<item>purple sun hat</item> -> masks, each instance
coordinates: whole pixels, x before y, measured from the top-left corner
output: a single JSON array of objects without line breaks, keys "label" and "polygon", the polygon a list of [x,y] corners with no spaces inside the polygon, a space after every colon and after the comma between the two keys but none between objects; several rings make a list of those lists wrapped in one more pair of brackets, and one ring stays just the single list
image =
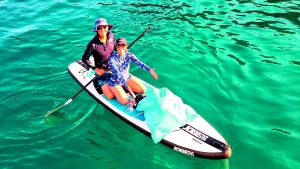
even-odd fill
[{"label": "purple sun hat", "polygon": [[112,29],[113,25],[112,24],[108,24],[106,20],[107,19],[102,18],[98,18],[95,22],[95,23],[94,27],[92,31],[97,32],[98,25],[99,26],[109,26],[109,30]]}]

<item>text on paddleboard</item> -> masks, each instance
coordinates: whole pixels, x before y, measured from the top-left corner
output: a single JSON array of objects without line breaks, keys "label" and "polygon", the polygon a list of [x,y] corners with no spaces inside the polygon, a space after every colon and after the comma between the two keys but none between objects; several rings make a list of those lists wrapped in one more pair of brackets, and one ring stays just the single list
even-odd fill
[{"label": "text on paddleboard", "polygon": [[205,142],[207,140],[208,136],[192,127],[193,126],[186,125],[182,127],[183,130],[189,133],[199,139]]},{"label": "text on paddleboard", "polygon": [[194,152],[192,152],[188,150],[183,149],[175,146],[174,149],[174,150],[182,153],[185,154],[192,156],[194,156]]}]

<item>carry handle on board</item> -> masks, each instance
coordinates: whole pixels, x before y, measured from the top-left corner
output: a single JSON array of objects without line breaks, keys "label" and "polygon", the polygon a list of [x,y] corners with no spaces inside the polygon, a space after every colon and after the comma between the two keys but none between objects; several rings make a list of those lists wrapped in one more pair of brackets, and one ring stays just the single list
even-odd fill
[{"label": "carry handle on board", "polygon": [[[70,103],[71,102],[85,89],[86,89],[87,86],[91,84],[89,83],[92,83],[98,76],[99,75],[95,75],[95,77],[80,89],[75,95],[70,98],[67,102],[53,110],[47,113],[44,117],[45,118],[51,114],[55,112],[63,107],[64,107]],[[143,36],[150,30],[153,28],[150,25],[143,33],[128,46],[128,49],[137,41]]]}]

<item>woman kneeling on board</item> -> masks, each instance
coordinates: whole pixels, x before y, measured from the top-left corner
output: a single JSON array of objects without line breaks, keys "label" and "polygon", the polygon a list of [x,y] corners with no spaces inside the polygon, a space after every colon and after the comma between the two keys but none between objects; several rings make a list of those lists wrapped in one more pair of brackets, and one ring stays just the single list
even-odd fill
[{"label": "woman kneeling on board", "polygon": [[[135,98],[135,94],[133,92],[137,93],[142,94],[146,92],[146,87],[135,77],[129,73],[130,63],[132,62],[141,68],[149,72],[156,79],[158,79],[158,75],[155,73],[154,68],[152,69],[144,63],[139,60],[132,52],[128,52],[126,38],[120,38],[116,40],[116,46],[117,52],[114,52],[108,61],[109,66],[112,73],[110,77],[107,80],[108,84],[103,92],[107,98],[111,99],[115,96],[117,100],[123,105],[128,104],[129,100],[128,96],[122,87],[123,85],[127,89],[130,94]],[[112,90],[111,91],[114,95],[114,96],[110,95],[108,90]]]}]

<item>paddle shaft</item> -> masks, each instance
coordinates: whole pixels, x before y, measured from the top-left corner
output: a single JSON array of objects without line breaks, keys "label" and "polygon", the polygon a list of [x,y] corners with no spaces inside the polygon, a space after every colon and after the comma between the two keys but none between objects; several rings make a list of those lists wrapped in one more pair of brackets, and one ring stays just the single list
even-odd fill
[{"label": "paddle shaft", "polygon": [[[44,116],[45,118],[59,109],[67,105],[71,102],[85,89],[86,89],[87,86],[91,84],[89,83],[91,83],[98,77],[97,74],[94,78],[85,85],[73,96],[65,103],[64,104],[49,112]],[[148,32],[151,28],[152,27],[148,27],[147,30],[146,30],[136,39],[128,46],[128,49],[137,41]]]},{"label": "paddle shaft", "polygon": [[69,103],[73,101],[73,99],[75,99],[87,86],[95,80],[98,76],[96,75],[95,77],[84,86],[73,96],[65,103],[64,104],[49,112],[44,116],[45,118],[59,109],[69,104]]},{"label": "paddle shaft", "polygon": [[99,76],[96,75],[95,77],[84,86],[72,97],[71,98],[72,100],[78,96],[76,95],[78,95],[91,83]]},{"label": "paddle shaft", "polygon": [[136,39],[127,47],[128,49],[137,41],[143,36],[150,30],[152,29],[149,25],[148,29],[147,29]]}]

